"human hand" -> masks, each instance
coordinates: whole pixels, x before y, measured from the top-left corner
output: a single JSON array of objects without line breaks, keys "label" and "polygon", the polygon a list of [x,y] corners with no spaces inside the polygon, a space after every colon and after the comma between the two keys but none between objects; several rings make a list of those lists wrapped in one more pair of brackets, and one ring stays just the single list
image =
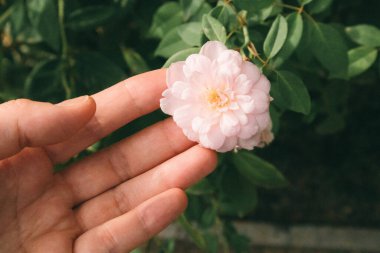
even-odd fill
[{"label": "human hand", "polygon": [[187,140],[171,119],[167,119],[80,161],[60,173],[53,173],[53,164],[62,163],[113,131],[133,120],[158,108],[161,94],[165,87],[165,70],[157,70],[130,78],[90,97],[81,97],[59,105],[21,100],[11,101],[0,105],[0,252],[92,252],[127,252],[136,247],[164,228],[185,209],[187,201],[183,190],[211,172],[216,165],[216,156],[214,152],[198,146]]}]

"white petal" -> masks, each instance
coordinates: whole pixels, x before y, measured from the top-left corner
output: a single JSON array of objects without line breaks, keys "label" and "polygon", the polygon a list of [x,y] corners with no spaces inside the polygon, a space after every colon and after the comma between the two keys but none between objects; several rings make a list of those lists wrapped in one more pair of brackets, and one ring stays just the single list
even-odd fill
[{"label": "white petal", "polygon": [[217,58],[223,51],[227,50],[227,47],[222,43],[218,41],[207,41],[202,47],[200,51],[200,54],[205,56],[209,58],[211,61]]},{"label": "white petal", "polygon": [[217,148],[217,152],[227,152],[232,150],[236,147],[237,143],[237,137],[233,136],[231,137],[226,138],[222,146],[218,149]]},{"label": "white petal", "polygon": [[170,87],[172,86],[174,82],[179,81],[185,81],[185,75],[184,77],[183,67],[185,63],[184,61],[180,61],[178,62],[172,63],[167,70],[166,77],[167,86]]},{"label": "white petal", "polygon": [[191,105],[185,105],[183,106],[178,108],[174,110],[173,117],[173,119],[178,126],[182,128],[191,128],[191,124],[192,120],[194,117],[191,109]]},{"label": "white petal", "polygon": [[163,98],[160,99],[160,106],[163,112],[169,115],[173,115],[175,110],[181,106],[183,105],[183,101],[173,96],[170,89],[166,89],[163,93]]},{"label": "white petal", "polygon": [[219,149],[223,144],[225,139],[225,137],[221,132],[218,126],[213,126],[208,133],[202,134],[200,136],[200,144],[205,147],[208,148],[215,150]]},{"label": "white petal", "polygon": [[223,134],[227,136],[233,136],[237,134],[240,130],[240,126],[238,118],[231,112],[225,112],[227,113],[223,113],[221,119],[220,124],[220,128]]}]

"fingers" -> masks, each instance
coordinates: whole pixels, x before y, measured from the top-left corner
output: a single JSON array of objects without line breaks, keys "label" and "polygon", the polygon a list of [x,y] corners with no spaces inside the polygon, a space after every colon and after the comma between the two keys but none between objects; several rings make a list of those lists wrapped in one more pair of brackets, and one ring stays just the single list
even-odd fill
[{"label": "fingers", "polygon": [[46,103],[36,102],[24,99],[15,100],[4,103],[0,105],[0,118],[3,119],[0,128],[0,159],[8,157],[18,152],[25,147],[34,147],[47,145],[57,143],[69,138],[89,121],[95,112],[96,108],[95,102],[91,97],[86,96],[70,100],[57,105]]},{"label": "fingers", "polygon": [[187,139],[171,119],[168,119],[147,128],[136,134],[98,153],[83,160],[57,175],[62,176],[69,186],[73,195],[74,205],[93,197],[128,179],[132,178],[148,170],[187,149],[194,144]]},{"label": "fingers", "polygon": [[97,110],[94,117],[85,128],[78,133],[75,137],[65,142],[49,147],[48,152],[55,162],[63,162],[87,147],[129,122],[143,115],[151,112],[159,107],[159,101],[162,92],[166,86],[165,82],[166,70],[161,69],[134,76],[92,96],[97,103]]},{"label": "fingers", "polygon": [[188,150],[176,156],[155,168],[144,173],[84,203],[76,210],[75,214],[79,223],[84,230],[90,229],[95,226],[129,211],[144,201],[154,196],[171,188],[178,188],[185,189],[210,173],[215,168],[217,160],[215,152],[198,146],[194,146]]},{"label": "fingers", "polygon": [[105,223],[86,232],[77,239],[74,246],[74,252],[78,252],[85,253],[89,252],[93,253],[116,252],[128,252],[135,248],[162,230],[181,213],[183,212],[187,204],[186,196],[182,190],[178,189],[171,189],[160,194],[144,202],[131,211],[123,215],[113,219]]}]

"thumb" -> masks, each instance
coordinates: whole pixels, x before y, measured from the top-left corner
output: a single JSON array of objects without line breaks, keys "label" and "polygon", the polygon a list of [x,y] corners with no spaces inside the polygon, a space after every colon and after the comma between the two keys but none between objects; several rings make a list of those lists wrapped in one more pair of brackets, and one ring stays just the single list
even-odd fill
[{"label": "thumb", "polygon": [[25,147],[35,147],[53,144],[57,143],[69,138],[85,125],[91,119],[95,112],[96,108],[95,100],[88,96],[83,96],[62,102],[62,103],[55,105],[49,103],[37,102],[25,99],[13,100],[0,105],[0,159],[8,157],[17,153]]}]

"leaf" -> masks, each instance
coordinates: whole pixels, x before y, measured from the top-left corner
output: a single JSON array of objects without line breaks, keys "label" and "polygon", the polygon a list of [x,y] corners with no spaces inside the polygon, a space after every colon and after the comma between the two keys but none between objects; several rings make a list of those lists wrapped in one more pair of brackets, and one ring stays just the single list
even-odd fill
[{"label": "leaf", "polygon": [[57,51],[60,49],[60,39],[58,19],[56,1],[27,0],[27,10],[29,19],[34,28],[36,29],[46,43],[52,48]]},{"label": "leaf", "polygon": [[272,82],[271,93],[274,99],[273,102],[281,108],[288,109],[293,111],[302,113],[307,115],[310,111],[311,106],[311,102],[309,94],[303,82],[299,77],[292,73],[287,71],[277,71],[277,79]]},{"label": "leaf", "polygon": [[209,13],[209,15],[210,15],[219,21],[220,21],[223,26],[227,26],[229,22],[230,16],[230,10],[229,10],[227,5],[223,2],[219,5],[212,9]]},{"label": "leaf", "polygon": [[285,42],[283,46],[277,55],[272,61],[272,65],[274,68],[278,67],[286,61],[292,54],[299,44],[300,41],[302,37],[303,27],[303,21],[301,16],[302,15],[296,12],[291,14],[287,17],[288,31],[287,37]]},{"label": "leaf", "polygon": [[183,11],[183,17],[184,21],[188,21],[193,15],[195,15],[202,6],[204,4],[204,0],[180,0],[180,4],[181,8]]},{"label": "leaf", "polygon": [[20,0],[19,0],[15,2],[11,8],[12,8],[10,18],[11,28],[11,32],[13,37],[16,38],[18,34],[22,31],[27,22],[26,11],[25,5],[24,1]]},{"label": "leaf", "polygon": [[160,7],[156,12],[153,17],[153,21],[148,33],[150,36],[158,38],[163,38],[168,32],[182,23],[183,15],[182,10],[180,6],[177,2],[167,2]]},{"label": "leaf", "polygon": [[346,124],[345,120],[343,115],[339,114],[331,114],[320,123],[316,128],[316,132],[321,135],[325,135],[334,134],[344,129]]},{"label": "leaf", "polygon": [[347,52],[348,50],[343,37],[335,28],[330,25],[315,22],[311,24],[312,32],[311,48],[314,55],[317,59],[330,73],[330,77],[333,77],[345,79],[347,77],[348,65],[348,59]]},{"label": "leaf", "polygon": [[[313,0],[298,0],[298,3],[303,6],[311,3]],[[318,1],[320,0],[315,0]]]},{"label": "leaf", "polygon": [[226,39],[227,39],[226,30],[225,28],[219,21],[208,14],[209,15],[204,15],[202,19],[202,25],[203,31],[207,38],[212,41],[217,40],[223,43],[225,43]]},{"label": "leaf", "polygon": [[187,43],[183,41],[181,37],[179,35],[178,30],[177,28],[173,28],[170,32],[166,34],[166,36],[162,39],[157,48],[155,52],[156,57],[157,56],[161,56],[167,58],[171,57],[174,54],[184,49],[186,49],[190,47]]},{"label": "leaf", "polygon": [[370,47],[360,47],[352,49],[348,52],[349,62],[348,74],[350,78],[358,75],[366,71],[375,61],[377,57],[377,49]]},{"label": "leaf", "polygon": [[169,67],[172,63],[185,60],[189,55],[198,53],[200,49],[201,48],[189,48],[182,50],[174,54],[167,60],[163,66],[163,68],[165,68]]},{"label": "leaf", "polygon": [[60,66],[61,62],[57,59],[47,59],[36,64],[25,80],[24,89],[24,96],[32,99],[39,100],[45,100],[51,99],[53,93],[59,92],[60,78],[61,71]]},{"label": "leaf", "polygon": [[226,168],[223,175],[220,188],[219,205],[221,213],[229,215],[242,217],[252,211],[256,206],[258,201],[256,188],[248,179],[244,177],[240,174],[233,168]]},{"label": "leaf", "polygon": [[352,26],[346,28],[346,32],[349,37],[355,42],[359,44],[364,46],[375,47],[380,47],[380,31],[377,27],[370,25],[362,24],[360,25]]},{"label": "leaf", "polygon": [[116,9],[110,6],[104,5],[92,5],[78,9],[77,9],[71,13],[68,17],[67,23],[66,24],[68,28],[78,31],[83,30],[89,30],[105,24],[107,22],[115,15],[115,11]]},{"label": "leaf", "polygon": [[197,183],[186,190],[187,193],[193,195],[200,195],[211,194],[215,191],[214,190],[212,186],[206,178]]},{"label": "leaf", "polygon": [[248,17],[259,16],[262,21],[264,21],[266,17],[270,16],[268,15],[263,15],[262,16],[263,12],[268,12],[269,9],[269,15],[271,11],[272,11],[275,0],[235,0],[234,3],[238,10],[246,10],[248,13]]},{"label": "leaf", "polygon": [[202,35],[203,35],[202,30],[202,26],[200,22],[189,22],[189,23],[182,25],[178,28],[178,33],[182,40],[186,43],[191,46],[199,46],[201,45]]},{"label": "leaf", "polygon": [[78,74],[79,79],[78,83],[82,83],[93,91],[97,91],[103,88],[108,87],[122,80],[126,77],[124,70],[122,69],[115,63],[100,53],[96,52],[82,52],[76,56],[76,63],[75,67]]},{"label": "leaf", "polygon": [[331,4],[332,4],[333,0],[315,0],[311,2],[311,3],[307,5],[307,9],[310,14],[317,14],[322,12],[328,9]]},{"label": "leaf", "polygon": [[284,43],[286,39],[288,30],[288,26],[286,21],[284,17],[282,15],[278,15],[278,16],[273,23],[270,29],[264,42],[264,47],[263,45],[264,52],[267,57],[267,58],[271,58],[276,55],[284,44]]},{"label": "leaf", "polygon": [[124,59],[132,73],[133,74],[139,74],[147,71],[150,69],[145,61],[141,56],[139,53],[132,49],[128,48],[123,48],[125,49],[122,49]]},{"label": "leaf", "polygon": [[279,171],[271,164],[265,161],[249,152],[245,151],[240,151],[232,155],[232,162],[239,172],[242,175],[252,183],[258,186],[266,187],[271,188],[279,187],[283,187],[288,185],[287,181],[280,171]]}]

